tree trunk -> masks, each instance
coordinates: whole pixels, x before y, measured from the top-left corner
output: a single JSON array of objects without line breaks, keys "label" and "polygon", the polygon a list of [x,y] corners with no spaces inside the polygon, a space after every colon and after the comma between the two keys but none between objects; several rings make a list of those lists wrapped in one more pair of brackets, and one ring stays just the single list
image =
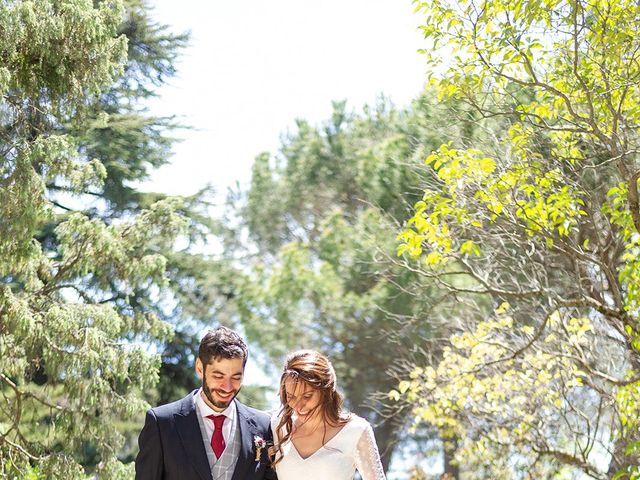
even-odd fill
[{"label": "tree trunk", "polygon": [[442,478],[444,480],[459,480],[459,466],[454,461],[454,456],[456,451],[458,447],[458,439],[456,438],[451,439],[443,440],[444,468],[444,472]]}]

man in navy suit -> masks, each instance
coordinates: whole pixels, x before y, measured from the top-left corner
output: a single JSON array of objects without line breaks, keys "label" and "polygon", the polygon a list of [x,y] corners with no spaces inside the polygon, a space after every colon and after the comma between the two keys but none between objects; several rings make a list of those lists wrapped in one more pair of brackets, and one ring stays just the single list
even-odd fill
[{"label": "man in navy suit", "polygon": [[147,412],[145,424],[139,436],[139,453],[135,461],[136,480],[276,480],[276,475],[270,467],[266,445],[273,443],[269,416],[265,413],[248,407],[235,400],[241,386],[248,353],[246,344],[237,333],[225,327],[220,326],[206,334],[201,341],[195,367],[196,372],[203,385],[179,401],[151,409]]}]

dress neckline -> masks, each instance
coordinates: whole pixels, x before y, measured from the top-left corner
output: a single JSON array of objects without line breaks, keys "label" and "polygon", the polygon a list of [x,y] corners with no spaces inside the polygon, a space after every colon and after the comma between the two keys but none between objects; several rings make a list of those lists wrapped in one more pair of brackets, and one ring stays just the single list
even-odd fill
[{"label": "dress neckline", "polygon": [[292,448],[295,452],[298,457],[303,461],[305,461],[311,458],[317,454],[321,450],[325,448],[339,436],[340,436],[352,420],[353,416],[350,417],[346,423],[342,426],[338,432],[325,443],[308,456],[304,457],[299,452],[292,439],[288,440]]}]

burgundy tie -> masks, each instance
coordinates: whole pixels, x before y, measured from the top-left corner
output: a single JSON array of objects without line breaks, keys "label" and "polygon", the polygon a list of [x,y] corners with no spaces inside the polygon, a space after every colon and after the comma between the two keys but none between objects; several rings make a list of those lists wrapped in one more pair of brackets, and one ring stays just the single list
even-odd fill
[{"label": "burgundy tie", "polygon": [[212,419],[214,423],[214,431],[211,440],[211,446],[216,457],[218,459],[220,458],[225,448],[225,443],[224,438],[222,432],[222,427],[226,417],[225,415],[210,415],[206,418]]}]

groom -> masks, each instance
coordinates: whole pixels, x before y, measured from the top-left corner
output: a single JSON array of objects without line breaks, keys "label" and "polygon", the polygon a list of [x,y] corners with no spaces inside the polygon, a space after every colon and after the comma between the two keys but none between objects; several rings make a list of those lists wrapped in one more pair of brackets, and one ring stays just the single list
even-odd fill
[{"label": "groom", "polygon": [[267,414],[243,405],[235,399],[241,387],[248,352],[246,344],[237,333],[225,327],[221,326],[206,334],[201,341],[195,367],[196,372],[203,385],[179,401],[151,409],[147,413],[145,423],[138,440],[140,450],[135,462],[136,480],[275,480],[277,475],[270,469],[265,442],[273,442]]}]

